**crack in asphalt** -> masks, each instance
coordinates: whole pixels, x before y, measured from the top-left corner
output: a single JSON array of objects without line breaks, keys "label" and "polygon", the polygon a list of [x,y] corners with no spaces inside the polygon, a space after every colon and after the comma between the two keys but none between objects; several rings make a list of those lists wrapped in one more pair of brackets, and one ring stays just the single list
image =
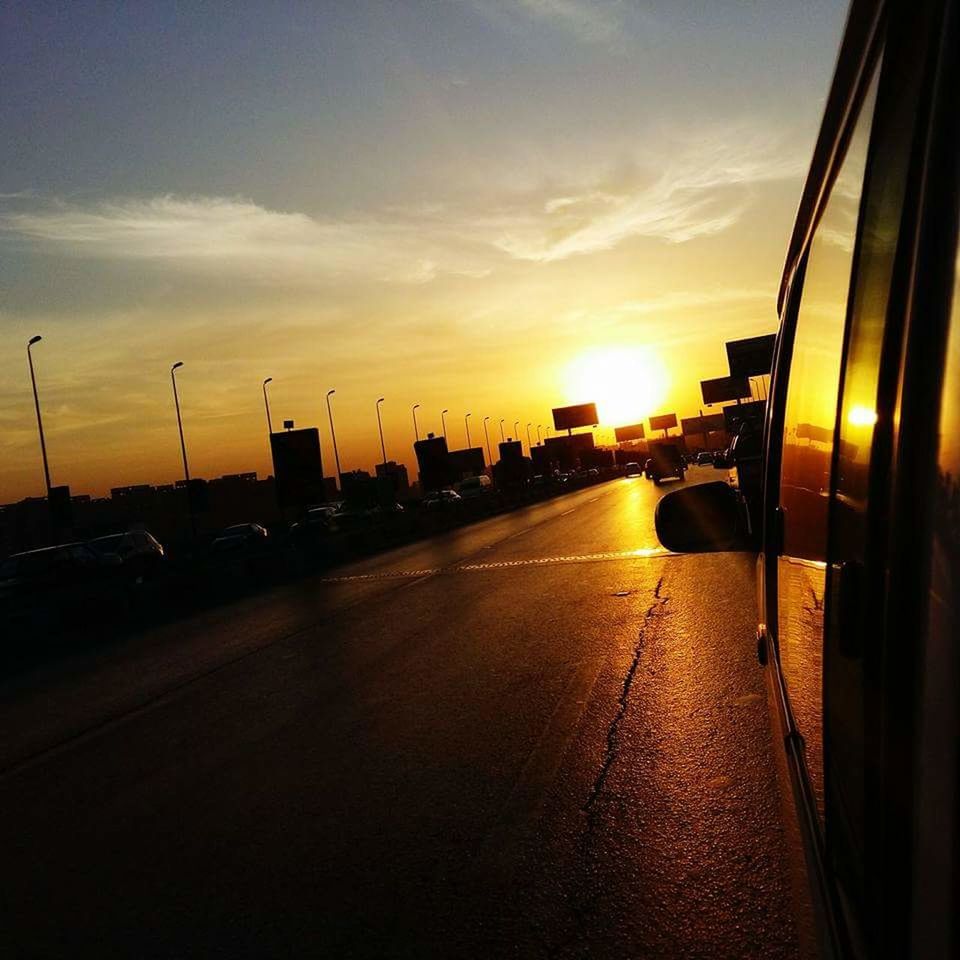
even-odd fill
[{"label": "crack in asphalt", "polygon": [[580,810],[591,816],[588,831],[593,827],[594,808],[603,791],[605,783],[619,751],[619,727],[627,711],[630,693],[635,676],[639,666],[647,630],[657,613],[670,599],[660,595],[665,577],[661,576],[654,591],[654,601],[647,610],[634,647],[632,659],[623,681],[621,691],[617,701],[618,708],[607,730],[604,756],[598,773],[595,779],[589,795]]},{"label": "crack in asphalt", "polygon": [[[582,831],[579,840],[580,855],[584,864],[588,862],[597,833],[599,818],[597,803],[604,791],[606,781],[619,753],[619,729],[628,709],[630,693],[641,661],[648,629],[660,610],[669,602],[669,597],[663,596],[662,591],[665,577],[660,576],[653,594],[653,601],[647,609],[639,629],[631,660],[623,680],[617,702],[617,710],[607,729],[603,759],[588,796],[580,809],[587,817],[586,829]],[[551,944],[547,943],[546,955],[552,960],[568,955],[582,939],[588,923],[596,913],[603,893],[589,877],[585,884],[578,881],[572,882],[567,901],[567,911],[571,921],[567,926],[567,932]]]}]

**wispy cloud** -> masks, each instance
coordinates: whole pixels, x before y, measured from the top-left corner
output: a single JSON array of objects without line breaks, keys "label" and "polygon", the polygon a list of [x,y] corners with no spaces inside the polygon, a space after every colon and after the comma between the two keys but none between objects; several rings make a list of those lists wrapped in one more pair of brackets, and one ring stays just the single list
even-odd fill
[{"label": "wispy cloud", "polygon": [[783,151],[779,144],[767,138],[709,134],[689,139],[678,148],[663,153],[673,158],[654,181],[630,190],[611,192],[595,188],[576,194],[566,194],[548,199],[543,208],[545,216],[500,236],[497,245],[515,258],[546,262],[609,249],[630,237],[652,237],[678,243],[722,232],[737,223],[751,200],[754,188],[765,182],[801,177],[804,167],[802,160]]},{"label": "wispy cloud", "polygon": [[673,160],[659,171],[650,158],[599,181],[517,194],[496,194],[464,204],[435,203],[390,208],[370,215],[336,219],[268,209],[246,198],[168,196],[106,200],[88,206],[30,199],[0,213],[0,239],[42,251],[106,261],[149,262],[205,275],[236,277],[260,283],[319,284],[338,280],[419,284],[450,276],[479,278],[512,262],[549,263],[609,250],[634,237],[681,243],[727,231],[739,221],[752,202],[757,184],[801,176],[802,162],[772,141],[734,131],[677,138],[661,150]]}]

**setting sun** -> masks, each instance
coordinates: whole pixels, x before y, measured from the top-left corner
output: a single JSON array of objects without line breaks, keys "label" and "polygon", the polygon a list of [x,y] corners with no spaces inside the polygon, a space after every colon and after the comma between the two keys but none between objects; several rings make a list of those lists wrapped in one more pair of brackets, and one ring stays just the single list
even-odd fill
[{"label": "setting sun", "polygon": [[616,347],[594,350],[577,357],[568,367],[566,380],[570,396],[578,402],[596,402],[601,423],[608,426],[620,426],[639,422],[656,413],[666,399],[669,382],[663,363],[652,349],[645,347]]}]

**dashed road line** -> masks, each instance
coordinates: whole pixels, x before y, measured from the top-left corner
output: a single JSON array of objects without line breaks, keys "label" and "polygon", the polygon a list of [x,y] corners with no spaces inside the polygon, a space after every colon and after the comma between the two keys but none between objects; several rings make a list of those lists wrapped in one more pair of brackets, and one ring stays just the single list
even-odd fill
[{"label": "dashed road line", "polygon": [[679,556],[661,548],[640,548],[635,550],[621,551],[612,551],[588,554],[566,555],[537,558],[526,558],[511,560],[457,564],[444,568],[433,568],[335,576],[319,578],[320,583],[337,583],[357,581],[373,581],[395,579],[424,577],[442,574],[451,574],[534,566],[556,565]]}]

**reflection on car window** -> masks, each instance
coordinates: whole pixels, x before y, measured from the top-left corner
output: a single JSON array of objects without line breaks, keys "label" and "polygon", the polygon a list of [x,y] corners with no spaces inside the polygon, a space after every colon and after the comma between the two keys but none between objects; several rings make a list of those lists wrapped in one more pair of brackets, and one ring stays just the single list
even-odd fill
[{"label": "reflection on car window", "polygon": [[868,140],[876,90],[876,76],[863,103],[860,116],[809,251],[791,361],[784,424],[780,503],[784,519],[784,547],[778,563],[778,645],[781,668],[787,685],[794,718],[805,742],[808,772],[821,815],[823,810],[822,691],[823,620],[828,502],[843,338]]}]

